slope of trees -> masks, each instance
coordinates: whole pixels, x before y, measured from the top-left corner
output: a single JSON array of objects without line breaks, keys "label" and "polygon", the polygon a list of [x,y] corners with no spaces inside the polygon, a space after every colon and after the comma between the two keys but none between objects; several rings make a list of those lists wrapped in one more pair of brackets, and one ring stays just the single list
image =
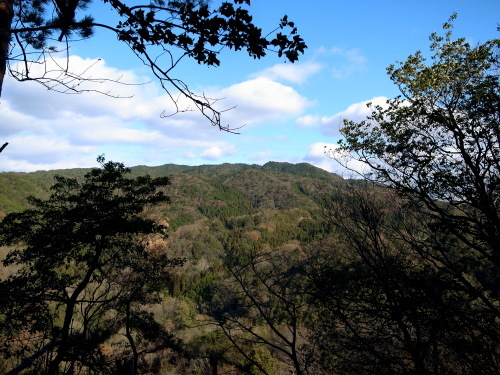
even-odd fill
[{"label": "slope of trees", "polygon": [[[168,225],[169,239],[150,241],[158,252],[155,257],[144,260],[161,263],[156,257],[167,253],[170,258],[187,260],[183,267],[162,269],[161,279],[149,268],[141,282],[150,283],[149,277],[156,279],[153,291],[169,292],[158,300],[154,295],[142,300],[146,305],[145,312],[155,314],[148,327],[156,327],[158,333],[168,328],[174,339],[165,332],[164,342],[152,342],[152,337],[131,326],[132,337],[138,352],[140,372],[162,368],[191,369],[237,369],[242,372],[261,367],[286,370],[289,363],[283,355],[273,360],[274,351],[255,347],[249,360],[242,355],[208,315],[200,315],[210,303],[214,288],[227,277],[226,249],[237,242],[245,255],[258,248],[267,251],[278,248],[285,261],[288,250],[293,249],[292,259],[300,259],[301,243],[313,242],[327,235],[328,230],[323,227],[317,193],[325,183],[308,176],[323,173],[310,165],[299,166],[303,173],[270,172],[266,166],[224,165],[196,167],[163,166],[155,168],[133,167],[129,173],[135,180],[142,179],[145,170],[160,181],[166,182],[165,172],[173,171],[170,178],[172,185],[157,187],[171,197],[172,205],[159,199],[151,213]],[[86,355],[113,368],[122,359],[132,358],[134,354],[127,337],[123,335],[126,307],[118,307],[128,299],[117,296],[118,290],[110,285],[102,295],[116,302],[106,304],[95,301],[94,309],[89,307],[88,314],[95,311],[98,324],[90,318],[86,335],[93,334],[105,324],[114,323],[105,336],[94,337],[95,345],[106,350],[101,358],[95,353]],[[35,203],[50,199],[50,182],[58,174],[63,187],[67,185],[83,186],[91,184],[86,175],[95,174],[92,170],[63,170],[53,172],[9,173],[2,176],[13,182],[4,185],[5,200],[14,196],[11,189],[21,184],[26,187],[26,192],[36,196]],[[13,326],[4,325],[1,330],[5,352],[0,357],[1,366],[12,368],[28,363],[30,356],[39,352],[27,344],[23,352],[9,352],[13,338],[22,336]],[[74,264],[66,271],[62,264],[53,270],[56,276],[69,282],[80,275],[75,269],[85,270],[83,266]],[[54,348],[44,346],[52,341],[40,336],[37,346],[45,350],[31,366],[31,370],[41,369],[40,361],[56,352]],[[5,264],[0,273],[5,286],[10,285],[7,277],[23,265]],[[112,273],[111,266],[121,270],[124,260],[115,259],[108,267],[109,276],[118,279],[120,272]],[[23,194],[18,192],[17,211],[31,207]],[[77,310],[72,333],[80,328],[79,323],[86,315]],[[286,261],[275,271],[271,268],[266,272],[276,272],[276,282],[286,271]],[[82,299],[89,297],[98,285],[90,283]],[[330,185],[342,182],[336,175],[326,174]],[[7,218],[17,214],[8,206],[2,206]],[[3,296],[14,299],[21,295],[9,289]],[[97,312],[107,309],[117,315],[112,319]],[[39,256],[47,265],[53,260],[44,253]],[[120,350],[114,349],[111,356],[108,349],[117,347],[116,340],[125,346]],[[53,313],[45,316],[47,322],[58,319]],[[7,233],[10,218],[1,223]],[[112,199],[101,211],[115,206]],[[5,254],[13,248],[0,248],[0,254]],[[65,240],[70,241],[76,232],[69,232]],[[60,226],[54,226],[53,233],[63,231]],[[19,321],[18,329],[30,329]],[[137,300],[132,300],[131,307],[138,308]],[[60,240],[62,236],[53,237],[53,244]],[[99,287],[104,288],[107,284],[106,278]],[[291,165],[283,164],[283,168],[293,169]],[[76,216],[66,222],[81,220]],[[168,349],[169,344],[179,351]],[[79,358],[73,358],[77,367]],[[157,350],[154,354],[140,355]],[[98,183],[96,176],[91,183]],[[298,185],[305,187],[300,192]]]},{"label": "slope of trees", "polygon": [[[197,209],[202,203],[208,205],[213,203],[212,195],[217,194],[213,189],[218,189],[225,185],[235,194],[241,194],[253,208],[274,209],[279,201],[290,208],[301,206],[297,200],[301,200],[301,204],[312,209],[318,209],[319,205],[313,201],[315,194],[329,186],[342,182],[339,176],[327,172],[308,164],[298,164],[301,173],[279,173],[269,167],[278,164],[283,166],[278,169],[292,169],[294,164],[273,162],[262,165],[229,164],[196,166],[181,166],[169,164],[155,167],[138,166],[130,168],[132,176],[136,177],[147,174],[153,177],[162,177],[169,176],[173,182],[169,188],[170,194],[175,203],[171,208],[176,210],[179,204],[191,209]],[[47,198],[49,189],[53,182],[55,174],[70,178],[81,178],[91,169],[66,169],[68,170],[42,171],[27,173],[0,173],[1,188],[0,193],[0,212],[11,213],[28,207],[26,196],[32,195],[38,198]],[[230,196],[221,192],[224,202]],[[3,206],[1,202],[7,202]]]}]

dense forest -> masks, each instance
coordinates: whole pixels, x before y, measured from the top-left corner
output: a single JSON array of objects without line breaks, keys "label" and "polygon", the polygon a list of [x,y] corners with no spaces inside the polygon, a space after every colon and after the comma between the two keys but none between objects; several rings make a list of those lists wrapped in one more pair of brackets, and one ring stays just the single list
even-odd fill
[{"label": "dense forest", "polygon": [[[334,232],[324,215],[323,200],[338,189],[346,189],[349,183],[337,176],[308,164],[294,164],[271,162],[264,165],[211,165],[195,167],[171,165],[130,168],[131,179],[149,174],[152,178],[169,178],[169,184],[160,188],[169,198],[169,202],[160,202],[147,210],[147,216],[166,225],[166,235],[156,239],[156,245],[171,259],[183,259],[176,265],[172,265],[163,276],[155,299],[140,306],[176,340],[156,346],[150,343],[137,351],[140,373],[162,371],[182,373],[217,373],[221,369],[248,372],[264,366],[271,373],[288,372],[291,350],[298,350],[304,343],[290,343],[288,338],[275,337],[271,330],[283,331],[290,317],[284,312],[274,311],[292,291],[280,290],[274,297],[266,295],[266,284],[255,284],[261,273],[253,274],[250,268],[256,261],[267,266],[257,272],[271,272],[268,280],[284,277],[303,282],[303,265],[291,274],[286,273],[312,254],[319,243],[327,242]],[[54,177],[82,181],[91,170],[76,169],[44,172],[0,174],[2,190],[2,216],[29,208],[28,195],[47,200],[53,192]],[[117,331],[112,338],[96,344],[108,354],[107,361],[116,362],[132,354],[119,344],[123,332]],[[40,344],[22,337],[16,337],[17,355],[21,357]],[[6,356],[2,359],[2,367],[11,369],[19,358]],[[245,334],[231,325],[243,318],[250,331]],[[12,349],[13,337],[3,335],[4,350]],[[8,266],[2,269],[2,279],[6,278],[17,266]],[[236,295],[244,293],[247,287],[252,287],[252,294],[238,296],[238,306],[233,306]],[[306,331],[297,317],[293,317],[295,328]],[[78,326],[87,318],[83,313],[72,323]],[[293,302],[304,306],[308,303],[305,295]],[[248,315],[232,317],[226,314],[247,311]],[[252,307],[253,292],[259,294],[256,306]],[[265,308],[262,316],[256,315],[255,307]],[[103,285],[88,285],[87,288],[101,289]],[[4,247],[2,253],[3,260],[9,248]],[[248,282],[240,277],[252,277],[254,281]],[[275,339],[280,350],[273,349]],[[80,342],[77,349],[81,351],[84,344]],[[243,285],[231,285],[239,280]],[[271,309],[270,302],[278,304]],[[266,328],[266,319],[272,319]],[[251,337],[253,328],[257,336]],[[87,319],[104,319],[100,316]],[[266,340],[271,340],[273,344],[267,345]],[[299,286],[292,284],[285,289]]]}]

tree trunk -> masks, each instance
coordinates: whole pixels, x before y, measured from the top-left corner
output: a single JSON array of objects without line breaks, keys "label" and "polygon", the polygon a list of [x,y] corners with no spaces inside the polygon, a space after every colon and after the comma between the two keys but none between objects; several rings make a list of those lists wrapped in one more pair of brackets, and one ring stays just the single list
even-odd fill
[{"label": "tree trunk", "polygon": [[96,254],[89,267],[84,278],[74,290],[70,298],[66,302],[64,322],[61,331],[61,336],[59,349],[55,358],[49,364],[47,374],[50,375],[57,375],[59,372],[59,366],[65,359],[67,354],[70,337],[71,326],[73,319],[75,307],[77,306],[78,297],[88,285],[94,273],[98,267],[100,257],[102,253],[102,249],[99,248],[96,252]]},{"label": "tree trunk", "polygon": [[49,342],[49,343],[45,345],[31,356],[16,367],[5,374],[6,375],[16,375],[18,374],[25,369],[29,368],[32,364],[34,361],[47,352],[47,351],[52,349],[57,343],[55,342]]},{"label": "tree trunk", "polygon": [[9,45],[11,34],[11,24],[13,17],[13,0],[0,0],[0,96],[1,98],[3,83],[6,71],[7,61],[9,50]]},{"label": "tree trunk", "polygon": [[137,365],[139,356],[131,330],[130,323],[130,301],[127,301],[126,324],[125,331],[125,335],[129,342],[133,353],[133,357],[126,362],[127,366],[126,368],[126,372],[123,372],[124,375],[137,375]]},{"label": "tree trunk", "polygon": [[212,375],[218,375],[218,361],[217,354],[211,353],[209,356],[209,361],[211,368]]}]

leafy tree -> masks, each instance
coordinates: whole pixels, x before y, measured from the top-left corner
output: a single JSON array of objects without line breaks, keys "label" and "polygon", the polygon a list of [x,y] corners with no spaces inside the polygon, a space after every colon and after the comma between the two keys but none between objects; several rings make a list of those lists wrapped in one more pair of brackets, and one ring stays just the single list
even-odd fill
[{"label": "leafy tree", "polygon": [[[471,259],[475,257],[484,260],[488,266],[475,272],[482,285],[480,289],[472,287],[466,278],[462,278],[463,283],[500,317],[500,311],[489,297],[497,298],[500,282],[500,92],[498,69],[500,39],[492,40],[472,48],[463,38],[453,41],[451,31],[453,18],[443,26],[447,31],[445,38],[432,33],[431,40],[432,64],[427,65],[422,54],[418,52],[398,67],[391,66],[388,70],[392,79],[402,92],[402,96],[388,101],[386,108],[376,107],[368,119],[359,123],[346,121],[342,131],[345,137],[341,142],[341,150],[364,163],[371,169],[363,175],[368,179],[387,185],[414,203],[426,207],[420,211],[432,218],[433,229],[428,233],[450,233],[469,249],[464,255]],[[448,251],[441,247],[439,259],[453,271]],[[460,269],[455,269],[456,276],[460,278]]]},{"label": "leafy tree", "polygon": [[[163,239],[165,226],[146,216],[145,208],[169,200],[159,189],[169,184],[169,178],[143,176],[132,179],[125,176],[131,171],[119,163],[106,162],[100,157],[102,168],[92,170],[82,179],[58,177],[49,200],[30,198],[33,208],[6,216],[0,226],[0,244],[14,247],[4,261],[4,266],[14,267],[12,274],[0,283],[0,340],[2,352],[16,361],[9,374],[16,374],[26,368],[47,374],[70,373],[85,368],[93,372],[108,373],[112,367],[111,362],[130,357],[136,364],[141,353],[179,345],[144,307],[159,301],[159,293],[166,288],[169,268],[184,261],[180,259],[168,259]],[[110,339],[125,346],[114,358],[104,353],[104,346]]]},{"label": "leafy tree", "polygon": [[[346,120],[342,132],[345,138],[340,141],[340,155],[349,155],[369,167],[361,173],[364,178],[393,190],[400,197],[399,223],[407,223],[404,227],[380,225],[378,220],[387,209],[353,199],[346,214],[332,215],[334,221],[347,237],[348,247],[356,250],[360,267],[367,267],[375,278],[372,282],[376,287],[368,289],[374,313],[381,313],[399,292],[397,305],[409,309],[396,315],[409,321],[402,326],[413,327],[404,345],[409,354],[414,346],[417,332],[424,346],[435,345],[436,359],[420,357],[429,349],[413,352],[412,357],[416,373],[498,374],[500,263],[500,103],[498,38],[472,47],[463,39],[451,40],[453,16],[444,26],[445,36],[431,35],[431,63],[418,51],[403,63],[387,68],[391,78],[402,94],[384,105],[374,107],[371,116],[359,123]],[[391,260],[376,254],[388,244],[394,248],[406,248],[409,255]],[[446,322],[436,331],[431,328],[440,321],[439,316],[446,316]],[[386,264],[393,264],[397,260],[397,268],[385,270]],[[395,321],[392,311],[384,320]],[[338,159],[338,153],[331,151],[328,155]],[[371,219],[366,218],[369,212],[378,213]],[[367,290],[361,287],[351,297]],[[347,315],[345,323],[354,324]],[[368,271],[358,277],[370,277]],[[373,297],[378,287],[379,299]],[[359,343],[363,342],[363,335],[358,335]],[[446,354],[447,360],[438,359]],[[395,273],[400,276],[391,281]]]},{"label": "leafy tree", "polygon": [[[230,132],[231,128],[221,123],[221,111],[213,107],[217,100],[193,93],[185,83],[172,75],[173,69],[186,57],[207,66],[220,66],[219,56],[222,49],[244,50],[255,59],[260,59],[272,49],[293,63],[306,47],[294,24],[284,15],[275,31],[265,35],[252,21],[252,17],[244,5],[250,5],[250,0],[225,1],[218,7],[211,9],[209,1],[187,0],[160,0],[148,1],[143,4],[130,1],[102,0],[110,8],[110,13],[119,18],[118,25],[101,23],[85,12],[94,0],[38,0],[34,1],[0,0],[0,96],[3,79],[7,68],[15,79],[21,81],[34,80],[54,90],[65,92],[81,92],[81,81],[103,81],[61,69],[55,76],[48,65],[51,56],[67,49],[70,43],[91,37],[95,29],[102,28],[116,34],[118,41],[127,44],[134,54],[145,64],[168,93],[175,96],[177,91],[186,97],[213,125]],[[40,75],[31,66],[32,62],[45,68]],[[177,107],[178,112],[190,109]],[[171,95],[172,100],[177,104],[177,100]]]},{"label": "leafy tree", "polygon": [[426,64],[426,59],[419,51],[405,62],[388,68],[392,81],[400,88],[402,95],[388,102],[385,108],[376,106],[368,119],[359,123],[346,121],[342,132],[346,139],[340,141],[341,149],[368,166],[369,170],[364,176],[369,179],[389,186],[411,200],[423,203],[441,226],[452,233],[473,250],[490,261],[496,267],[500,267],[500,114],[499,55],[500,39],[491,40],[473,48],[462,38],[452,41],[451,34],[453,17],[444,25],[446,36],[431,35],[432,64]]}]

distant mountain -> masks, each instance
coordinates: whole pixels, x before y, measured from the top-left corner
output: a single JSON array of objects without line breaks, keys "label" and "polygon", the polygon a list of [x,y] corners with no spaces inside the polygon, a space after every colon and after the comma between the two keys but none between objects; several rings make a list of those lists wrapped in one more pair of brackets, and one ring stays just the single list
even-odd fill
[{"label": "distant mountain", "polygon": [[[189,293],[192,284],[207,272],[207,266],[215,273],[220,265],[225,244],[235,238],[246,249],[260,247],[277,249],[284,246],[293,249],[311,244],[331,234],[331,229],[323,216],[322,199],[338,192],[337,188],[346,185],[346,181],[339,176],[305,163],[295,164],[275,162],[269,162],[264,165],[232,164],[189,166],[169,164],[154,167],[138,166],[131,168],[131,175],[169,176],[172,184],[163,191],[172,199],[170,203],[152,208],[150,213],[168,224],[169,251],[172,256],[184,257],[190,261],[180,270],[176,271],[179,275],[172,287],[175,293]],[[30,195],[40,198],[48,197],[56,175],[68,177],[82,177],[91,169],[69,169],[27,173],[0,173],[0,218],[10,213],[30,207],[26,198]]]},{"label": "distant mountain", "polygon": [[[182,206],[197,210],[204,215],[227,215],[248,213],[253,210],[270,209],[285,209],[300,207],[312,209],[316,208],[317,194],[328,186],[336,185],[343,181],[341,177],[306,163],[295,164],[280,162],[269,162],[261,166],[254,164],[229,164],[192,166],[169,164],[154,167],[142,166],[131,167],[132,175],[171,176],[172,185],[167,192],[178,207],[172,207],[175,212]],[[67,177],[82,177],[89,169],[71,169],[20,173],[12,172],[0,173],[0,216],[29,207],[25,197],[31,195],[42,198],[50,195],[50,187],[54,182],[54,176],[59,175]]]}]

